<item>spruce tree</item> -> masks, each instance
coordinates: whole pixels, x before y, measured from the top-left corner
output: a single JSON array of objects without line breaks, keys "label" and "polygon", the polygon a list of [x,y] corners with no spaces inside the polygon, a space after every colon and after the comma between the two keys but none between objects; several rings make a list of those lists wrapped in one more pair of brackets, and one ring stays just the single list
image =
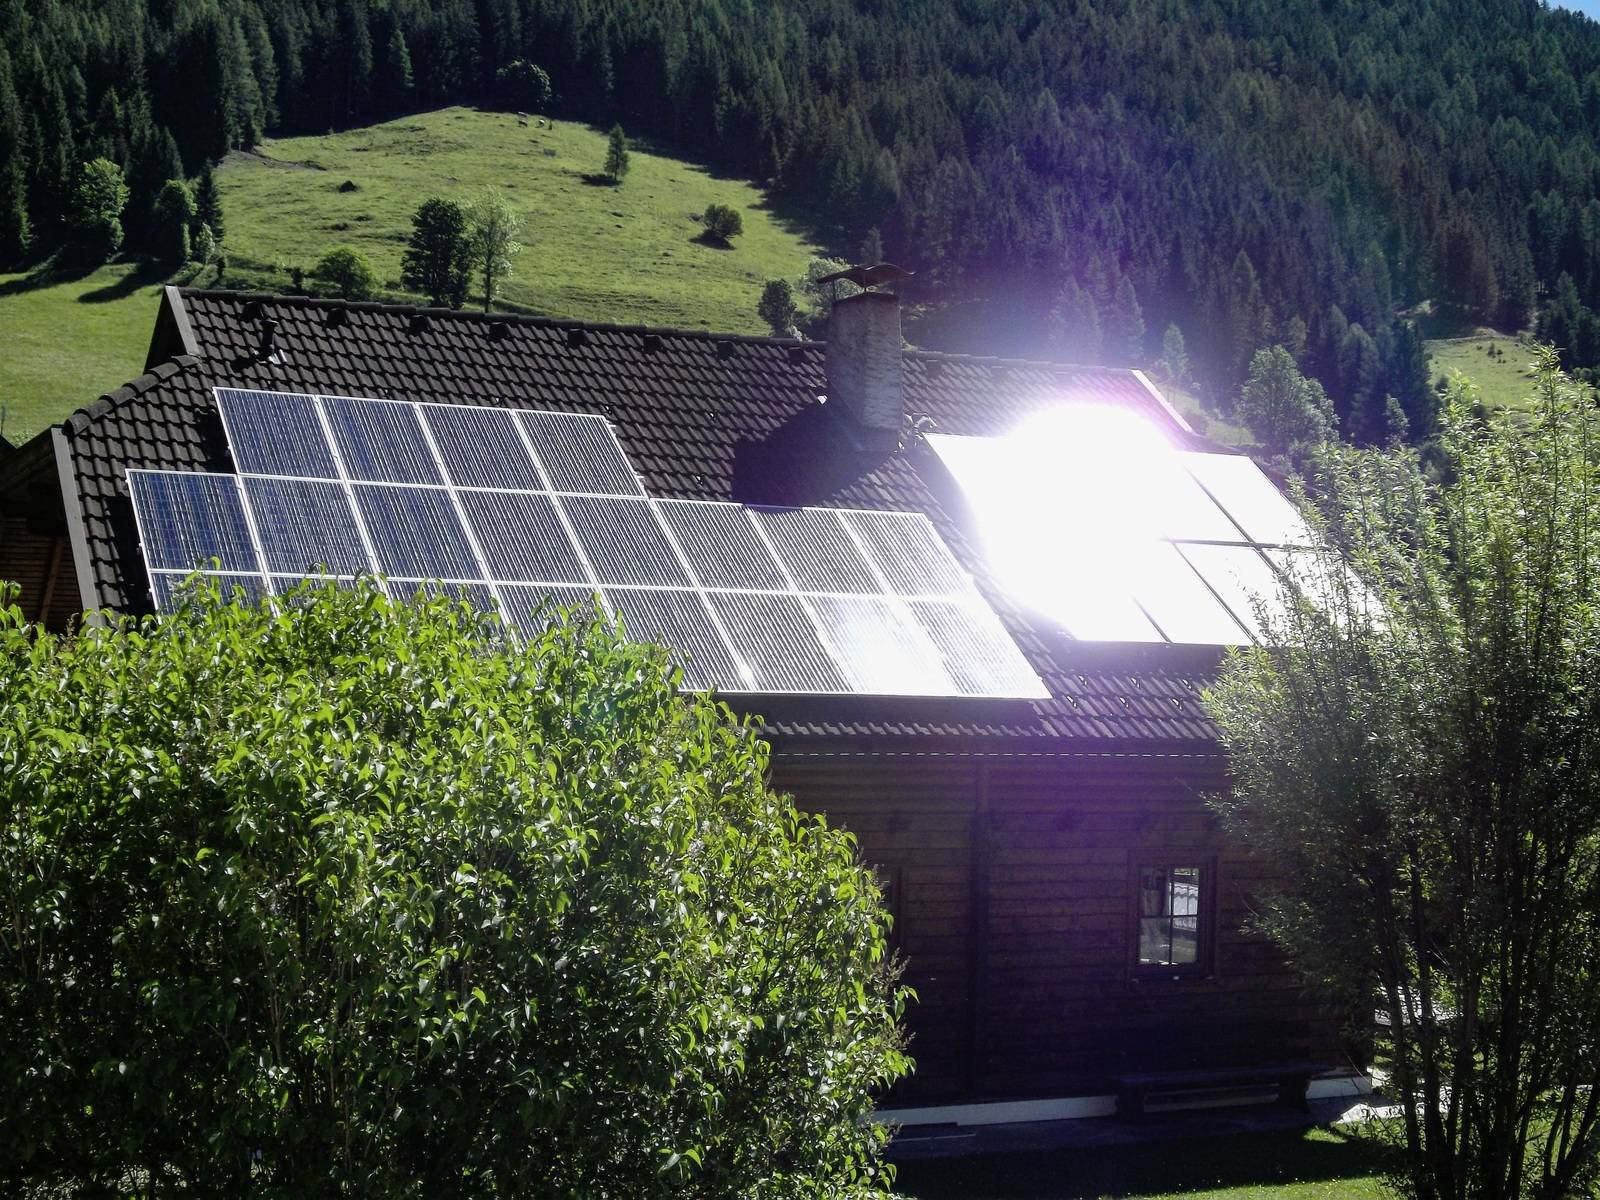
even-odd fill
[{"label": "spruce tree", "polygon": [[0,264],[17,265],[26,260],[32,241],[27,198],[24,152],[24,132],[20,107],[13,83],[9,55],[0,46]]},{"label": "spruce tree", "polygon": [[626,136],[621,125],[613,125],[609,135],[607,153],[605,161],[604,171],[614,184],[620,184],[630,165],[630,159]]},{"label": "spruce tree", "polygon": [[394,22],[386,49],[383,76],[382,104],[390,112],[403,110],[411,101],[414,89],[412,61],[403,31],[396,17]]},{"label": "spruce tree", "polygon": [[470,282],[473,257],[467,243],[467,218],[461,204],[435,196],[424,202],[413,217],[413,230],[402,263],[402,283],[407,288],[427,296],[431,304],[438,306],[460,307],[465,301]]},{"label": "spruce tree", "polygon": [[196,213],[194,233],[198,234],[198,226],[208,226],[214,240],[220,243],[225,237],[225,226],[219,191],[217,187],[212,165],[208,162],[203,166],[194,188],[194,200]]}]

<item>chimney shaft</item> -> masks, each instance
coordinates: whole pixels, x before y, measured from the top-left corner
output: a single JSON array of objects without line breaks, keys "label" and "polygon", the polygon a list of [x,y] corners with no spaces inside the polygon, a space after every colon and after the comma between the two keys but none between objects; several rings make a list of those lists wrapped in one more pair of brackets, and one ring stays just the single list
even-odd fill
[{"label": "chimney shaft", "polygon": [[865,292],[834,303],[829,320],[825,365],[829,404],[845,417],[852,434],[865,449],[891,450],[898,445],[903,419],[903,366],[901,324],[898,298],[888,293]]}]

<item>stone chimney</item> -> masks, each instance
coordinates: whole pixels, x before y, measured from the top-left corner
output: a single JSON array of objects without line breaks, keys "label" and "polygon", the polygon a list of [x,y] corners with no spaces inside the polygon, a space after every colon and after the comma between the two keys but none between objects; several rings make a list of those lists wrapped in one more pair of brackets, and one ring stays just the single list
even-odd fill
[{"label": "stone chimney", "polygon": [[825,367],[828,407],[844,420],[852,436],[863,449],[892,450],[898,445],[903,422],[902,341],[899,301],[893,294],[868,291],[833,303],[828,326]]}]

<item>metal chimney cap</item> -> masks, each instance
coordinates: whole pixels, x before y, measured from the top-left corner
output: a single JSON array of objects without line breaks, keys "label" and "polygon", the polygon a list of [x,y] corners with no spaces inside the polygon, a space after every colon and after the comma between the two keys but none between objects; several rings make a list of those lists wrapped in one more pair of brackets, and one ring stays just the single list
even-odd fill
[{"label": "metal chimney cap", "polygon": [[852,266],[844,270],[820,277],[817,281],[820,285],[841,280],[845,280],[864,288],[870,288],[885,284],[891,284],[915,274],[892,263],[882,263],[869,266]]}]

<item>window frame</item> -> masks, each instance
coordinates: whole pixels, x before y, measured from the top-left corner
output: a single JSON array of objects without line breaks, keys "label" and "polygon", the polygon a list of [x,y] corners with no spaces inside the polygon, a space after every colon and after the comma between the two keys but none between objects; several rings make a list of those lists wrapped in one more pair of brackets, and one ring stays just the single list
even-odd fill
[{"label": "window frame", "polygon": [[[1213,855],[1178,853],[1138,854],[1131,857],[1128,881],[1128,970],[1130,981],[1137,982],[1210,978],[1214,973],[1215,933],[1217,909],[1217,861]],[[1142,885],[1144,872],[1154,869],[1169,871],[1179,868],[1197,868],[1199,872],[1199,896],[1197,908],[1197,948],[1195,962],[1180,964],[1148,964],[1140,962]]]}]

